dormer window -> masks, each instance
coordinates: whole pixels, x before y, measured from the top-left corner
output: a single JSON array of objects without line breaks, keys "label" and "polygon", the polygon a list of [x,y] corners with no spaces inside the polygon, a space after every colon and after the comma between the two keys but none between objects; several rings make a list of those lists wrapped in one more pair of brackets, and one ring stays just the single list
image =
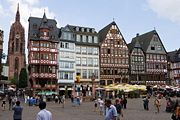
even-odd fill
[{"label": "dormer window", "polygon": [[92,33],[96,32],[94,31],[96,30],[92,29]]},{"label": "dormer window", "polygon": [[79,27],[76,27],[76,31],[79,31]]},{"label": "dormer window", "polygon": [[81,32],[84,32],[84,28],[81,28]]},{"label": "dormer window", "polygon": [[47,32],[45,30],[44,35],[45,36],[47,36]]},{"label": "dormer window", "polygon": [[155,46],[153,44],[151,47],[151,50],[155,50]]},{"label": "dormer window", "polygon": [[33,29],[37,29],[37,24],[33,24]]},{"label": "dormer window", "polygon": [[86,32],[89,32],[89,28],[88,29],[87,27]]},{"label": "dormer window", "polygon": [[43,32],[41,32],[41,36],[43,36]]}]

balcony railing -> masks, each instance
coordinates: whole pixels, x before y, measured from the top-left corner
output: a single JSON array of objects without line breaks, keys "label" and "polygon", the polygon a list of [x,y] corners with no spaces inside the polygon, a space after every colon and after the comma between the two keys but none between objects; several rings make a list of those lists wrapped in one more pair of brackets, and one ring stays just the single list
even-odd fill
[{"label": "balcony railing", "polygon": [[32,73],[32,77],[35,78],[56,78],[57,77],[56,73]]}]

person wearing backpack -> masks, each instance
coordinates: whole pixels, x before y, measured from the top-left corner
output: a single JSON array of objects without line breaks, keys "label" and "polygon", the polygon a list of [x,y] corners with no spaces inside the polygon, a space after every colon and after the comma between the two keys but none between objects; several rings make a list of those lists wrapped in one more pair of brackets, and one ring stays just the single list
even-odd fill
[{"label": "person wearing backpack", "polygon": [[117,114],[117,120],[120,120],[120,116],[124,117],[122,116],[124,115],[123,112],[122,106],[123,107],[120,103],[119,99],[116,99],[115,101],[115,105],[114,105],[116,108],[118,116]]}]

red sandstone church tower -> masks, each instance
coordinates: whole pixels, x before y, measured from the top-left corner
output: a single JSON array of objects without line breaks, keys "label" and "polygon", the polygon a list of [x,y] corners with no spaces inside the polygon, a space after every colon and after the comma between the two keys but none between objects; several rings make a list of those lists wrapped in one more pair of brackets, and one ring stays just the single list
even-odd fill
[{"label": "red sandstone church tower", "polygon": [[8,50],[8,54],[7,63],[9,66],[9,79],[14,78],[17,80],[19,80],[19,75],[22,68],[25,68],[26,64],[25,57],[25,38],[24,29],[20,22],[19,3],[18,5],[17,12],[16,14],[15,23],[12,24],[10,31],[9,37]]}]

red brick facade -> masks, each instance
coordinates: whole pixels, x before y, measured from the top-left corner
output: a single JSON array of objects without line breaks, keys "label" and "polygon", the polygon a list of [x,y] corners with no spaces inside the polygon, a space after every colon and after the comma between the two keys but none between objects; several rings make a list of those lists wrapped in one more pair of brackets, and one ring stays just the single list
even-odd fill
[{"label": "red brick facade", "polygon": [[9,79],[14,78],[17,80],[19,80],[19,75],[22,68],[25,68],[26,64],[25,57],[25,38],[24,29],[20,22],[20,20],[19,5],[17,11],[16,16],[15,23],[13,23],[10,30],[8,46],[8,54],[7,63],[9,66]]}]

